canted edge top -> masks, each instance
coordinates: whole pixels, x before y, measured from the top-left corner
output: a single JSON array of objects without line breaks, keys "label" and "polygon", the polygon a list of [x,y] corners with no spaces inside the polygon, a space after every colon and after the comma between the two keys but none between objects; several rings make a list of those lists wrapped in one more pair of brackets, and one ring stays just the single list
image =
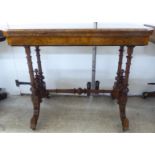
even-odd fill
[{"label": "canted edge top", "polygon": [[107,36],[111,37],[120,36],[148,36],[152,34],[153,30],[152,28],[104,28],[100,29],[9,29],[5,31],[3,31],[4,36],[7,37],[30,37],[28,36],[35,37],[41,37],[45,36],[52,37],[68,37],[66,36],[74,37],[78,37],[82,36],[89,37],[103,37]]}]

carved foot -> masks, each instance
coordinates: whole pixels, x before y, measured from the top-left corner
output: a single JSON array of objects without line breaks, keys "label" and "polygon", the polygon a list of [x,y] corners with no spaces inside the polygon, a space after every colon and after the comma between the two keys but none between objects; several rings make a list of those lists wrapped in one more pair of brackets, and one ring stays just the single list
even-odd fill
[{"label": "carved foot", "polygon": [[36,129],[37,121],[36,117],[34,116],[33,116],[30,123],[30,127],[33,131],[34,130]]},{"label": "carved foot", "polygon": [[120,113],[120,117],[122,124],[122,130],[125,131],[129,129],[129,121],[127,117],[126,116],[126,104],[125,104],[127,101],[127,96],[125,97],[120,98],[119,103],[118,101]]},{"label": "carved foot", "polygon": [[122,120],[122,127],[123,131],[127,131],[129,128],[129,120],[126,118]]}]

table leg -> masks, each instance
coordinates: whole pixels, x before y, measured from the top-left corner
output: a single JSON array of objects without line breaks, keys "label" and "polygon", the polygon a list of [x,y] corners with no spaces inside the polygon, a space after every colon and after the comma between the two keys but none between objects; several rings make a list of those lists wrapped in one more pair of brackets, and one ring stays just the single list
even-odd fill
[{"label": "table leg", "polygon": [[42,68],[40,55],[40,51],[39,46],[36,46],[35,48],[37,60],[38,69],[40,81],[40,87],[41,97],[45,97],[48,98],[49,96],[49,94],[46,89],[46,83],[44,82],[44,78]]},{"label": "table leg", "polygon": [[116,80],[114,84],[112,93],[111,94],[112,98],[114,99],[118,98],[120,85],[122,84],[123,80],[123,76],[124,70],[122,69],[123,57],[124,50],[124,46],[120,46],[119,53],[119,59],[118,64],[117,75],[115,79]]},{"label": "table leg", "polygon": [[129,122],[127,117],[126,116],[126,111],[127,95],[129,90],[128,88],[128,84],[130,69],[132,56],[133,52],[134,46],[128,46],[127,49],[127,61],[126,65],[125,74],[123,78],[123,80],[122,87],[120,87],[120,91],[118,99],[119,108],[120,112],[120,119],[121,117],[123,131],[126,130],[128,130],[129,126]]},{"label": "table leg", "polygon": [[36,128],[37,123],[39,116],[40,108],[41,98],[39,94],[41,94],[38,92],[40,92],[38,88],[38,85],[39,83],[37,79],[37,76],[34,76],[34,74],[32,62],[31,53],[30,46],[25,46],[25,51],[27,56],[27,60],[29,72],[31,84],[32,97],[33,107],[33,115],[31,119],[31,129],[35,130]]}]

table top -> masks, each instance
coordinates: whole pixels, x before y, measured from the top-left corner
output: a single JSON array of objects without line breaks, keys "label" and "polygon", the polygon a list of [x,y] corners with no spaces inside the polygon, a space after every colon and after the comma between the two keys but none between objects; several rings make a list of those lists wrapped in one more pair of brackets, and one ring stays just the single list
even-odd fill
[{"label": "table top", "polygon": [[149,28],[113,28],[87,29],[45,29],[41,28],[43,29],[9,29],[5,31],[3,31],[4,36],[6,37],[9,45],[16,46],[28,46],[26,45],[33,46],[37,45],[42,46],[95,46],[110,46],[131,45],[138,45],[140,46],[147,45],[149,40],[149,36],[153,33],[153,30]]},{"label": "table top", "polygon": [[154,30],[153,34],[150,36],[150,41],[153,43],[155,43],[155,25],[151,25],[145,24],[145,26],[153,28]]}]

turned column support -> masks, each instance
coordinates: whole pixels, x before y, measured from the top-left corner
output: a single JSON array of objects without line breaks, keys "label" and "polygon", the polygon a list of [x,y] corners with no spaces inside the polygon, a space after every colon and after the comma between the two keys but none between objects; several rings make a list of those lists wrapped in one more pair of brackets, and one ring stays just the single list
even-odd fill
[{"label": "turned column support", "polygon": [[28,67],[30,78],[31,87],[32,95],[35,95],[35,84],[34,75],[32,61],[31,53],[30,46],[25,46],[25,50],[27,61]]},{"label": "turned column support", "polygon": [[46,89],[46,83],[44,82],[44,78],[43,74],[41,61],[40,54],[40,50],[39,46],[35,46],[36,55],[38,68],[38,74],[39,72],[38,76],[40,80],[40,85],[39,89],[40,91],[41,97],[47,97],[48,99],[49,95],[49,94]]},{"label": "turned column support", "polygon": [[[120,46],[119,53],[119,59],[117,73],[117,77],[119,77],[121,76],[122,66],[123,60],[124,46]],[[118,78],[118,79],[119,79],[120,78]]]},{"label": "turned column support", "polygon": [[127,95],[129,90],[128,87],[128,83],[130,71],[131,61],[133,52],[134,46],[127,46],[127,58],[126,56],[127,60],[126,65],[125,74],[123,78],[123,82],[121,88],[120,86],[120,91],[118,99],[119,108],[120,112],[120,119],[121,117],[123,131],[126,130],[128,130],[129,126],[129,121],[127,117],[126,116],[126,111]]},{"label": "turned column support", "polygon": [[125,72],[124,85],[126,85],[126,87],[128,87],[128,83],[130,71],[132,56],[134,48],[134,46],[128,46],[127,51],[127,57],[126,68]]},{"label": "turned column support", "polygon": [[35,48],[37,60],[38,69],[41,80],[45,79],[44,78],[42,70],[41,60],[40,55],[40,50],[39,46],[35,46]]},{"label": "turned column support", "polygon": [[112,93],[111,94],[112,98],[114,99],[118,98],[120,86],[123,81],[123,76],[124,70],[122,69],[123,57],[124,50],[124,46],[120,46],[119,53],[119,58],[118,62],[117,75],[115,79],[116,80],[114,84]]},{"label": "turned column support", "polygon": [[36,77],[36,75],[34,75],[32,60],[30,46],[25,46],[25,50],[27,58],[28,67],[30,78],[31,88],[32,94],[33,110],[33,116],[32,116],[30,124],[31,128],[31,129],[35,130],[36,128],[37,122],[39,117],[40,107],[41,99],[38,87],[39,82]]}]

